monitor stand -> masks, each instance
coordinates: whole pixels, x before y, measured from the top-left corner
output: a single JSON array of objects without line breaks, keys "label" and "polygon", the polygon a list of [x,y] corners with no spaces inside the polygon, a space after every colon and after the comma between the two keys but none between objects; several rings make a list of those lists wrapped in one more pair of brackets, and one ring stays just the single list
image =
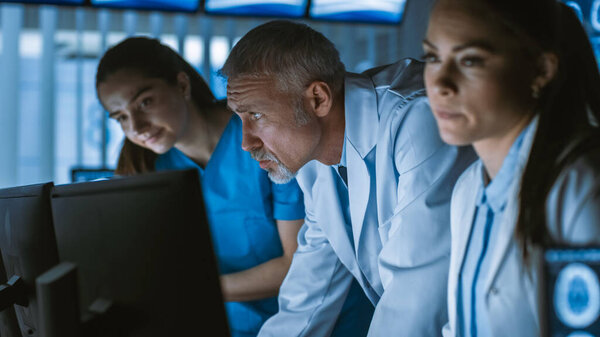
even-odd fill
[{"label": "monitor stand", "polygon": [[39,306],[39,328],[41,337],[80,337],[80,321],[77,279],[77,270],[75,264],[67,262],[62,262],[36,278],[36,287]]}]

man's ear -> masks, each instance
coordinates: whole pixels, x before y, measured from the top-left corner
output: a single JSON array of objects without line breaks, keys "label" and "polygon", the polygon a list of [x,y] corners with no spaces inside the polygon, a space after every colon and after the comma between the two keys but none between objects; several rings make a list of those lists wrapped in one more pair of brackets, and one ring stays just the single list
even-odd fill
[{"label": "man's ear", "polygon": [[304,94],[310,105],[311,109],[317,117],[325,117],[330,111],[333,105],[333,93],[331,89],[328,84],[322,81],[314,81],[309,85]]},{"label": "man's ear", "polygon": [[191,98],[191,86],[189,76],[184,72],[182,71],[177,74],[177,87],[182,94],[185,99],[188,100]]},{"label": "man's ear", "polygon": [[551,52],[543,52],[539,57],[537,61],[538,66],[538,70],[536,75],[533,80],[532,87],[533,92],[539,92],[543,90],[556,76],[558,71],[559,62],[559,58],[555,53]]}]

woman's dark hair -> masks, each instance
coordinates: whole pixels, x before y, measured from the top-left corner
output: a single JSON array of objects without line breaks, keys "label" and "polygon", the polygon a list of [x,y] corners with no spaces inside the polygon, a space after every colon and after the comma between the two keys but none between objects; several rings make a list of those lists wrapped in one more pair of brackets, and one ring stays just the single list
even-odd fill
[{"label": "woman's dark hair", "polygon": [[544,52],[552,52],[558,56],[559,61],[557,74],[549,84],[542,90],[536,109],[539,115],[538,126],[528,161],[523,174],[519,202],[520,209],[516,226],[515,234],[521,246],[526,262],[530,246],[545,246],[555,243],[549,234],[546,218],[546,203],[550,190],[561,172],[582,154],[591,148],[600,145],[600,137],[596,123],[600,120],[600,77],[595,57],[587,36],[576,14],[567,6],[554,0],[475,0],[480,4],[486,5],[491,20],[497,20],[508,32],[521,41],[524,49],[529,49],[528,53],[535,57]]},{"label": "woman's dark hair", "polygon": [[[177,85],[177,75],[181,72],[185,72],[189,76],[191,87],[191,97],[201,110],[215,106],[217,102],[209,87],[197,71],[176,52],[156,39],[145,37],[130,37],[107,50],[98,65],[96,77],[96,88],[113,74],[121,70],[128,70],[136,72],[146,77],[161,79],[172,85]],[[125,175],[154,171],[154,164],[158,154],[137,145],[126,138],[123,145],[115,173]]]}]

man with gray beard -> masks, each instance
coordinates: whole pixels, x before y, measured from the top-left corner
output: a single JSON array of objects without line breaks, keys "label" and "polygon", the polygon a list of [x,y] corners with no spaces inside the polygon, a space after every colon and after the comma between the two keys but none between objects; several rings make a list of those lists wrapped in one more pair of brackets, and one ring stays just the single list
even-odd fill
[{"label": "man with gray beard", "polygon": [[[227,97],[228,105],[243,121],[243,149],[250,152],[274,182],[284,183],[296,175],[305,197],[306,219],[298,237],[299,245],[279,294],[279,312],[263,325],[259,337],[330,336],[348,301],[358,289],[376,307],[368,331],[369,336],[437,336],[446,320],[446,286],[450,248],[449,217],[449,200],[456,178],[475,159],[472,149],[449,146],[442,142],[423,87],[422,64],[413,60],[406,60],[359,74],[346,73],[333,44],[322,35],[305,25],[286,21],[272,21],[250,31],[234,47],[220,73],[228,78]],[[345,336],[364,336],[367,331],[349,330]]]}]

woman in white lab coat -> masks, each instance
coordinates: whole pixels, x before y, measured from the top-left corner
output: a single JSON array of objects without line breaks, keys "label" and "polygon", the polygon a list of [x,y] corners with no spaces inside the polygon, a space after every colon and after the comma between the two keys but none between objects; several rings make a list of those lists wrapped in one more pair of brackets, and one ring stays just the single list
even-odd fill
[{"label": "woman in white lab coat", "polygon": [[456,145],[472,144],[480,159],[465,171],[455,186],[451,207],[451,223],[452,243],[448,295],[449,322],[444,329],[444,336],[535,336],[541,333],[538,302],[540,254],[543,248],[556,244],[581,245],[600,242],[600,139],[597,123],[600,113],[600,80],[594,56],[586,35],[576,16],[568,7],[553,0],[439,0],[432,13],[424,45],[425,76],[427,92],[443,141]]}]

